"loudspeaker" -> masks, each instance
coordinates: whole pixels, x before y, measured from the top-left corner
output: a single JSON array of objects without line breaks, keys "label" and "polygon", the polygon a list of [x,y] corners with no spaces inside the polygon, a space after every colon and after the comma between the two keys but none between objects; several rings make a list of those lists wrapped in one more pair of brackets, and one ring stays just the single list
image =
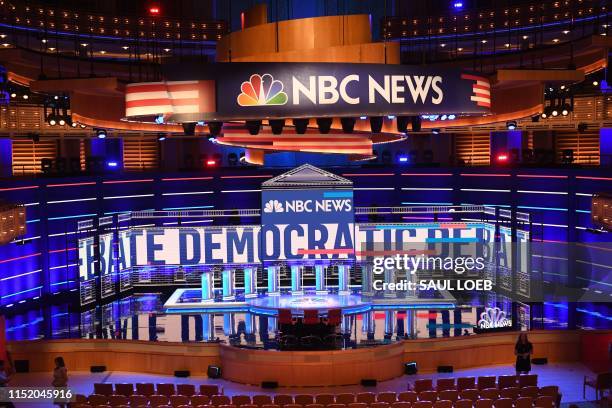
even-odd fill
[{"label": "loudspeaker", "polygon": [[546,365],[547,363],[548,362],[546,357],[542,358],[532,358],[531,362],[535,365]]},{"label": "loudspeaker", "polygon": [[417,364],[416,362],[409,362],[404,364],[405,370],[405,375],[416,375],[418,371]]},{"label": "loudspeaker", "polygon": [[18,373],[29,373],[29,360],[14,360],[14,368],[17,374]]},{"label": "loudspeaker", "polygon": [[207,369],[207,376],[210,378],[220,378],[221,376],[221,368],[217,366],[215,366],[209,365]]},{"label": "loudspeaker", "polygon": [[361,385],[367,387],[375,387],[377,384],[377,380],[375,379],[362,379],[361,381]]},{"label": "loudspeaker", "polygon": [[190,371],[186,370],[178,370],[174,372],[174,376],[177,377],[181,378],[185,378],[190,376]]},{"label": "loudspeaker", "polygon": [[267,389],[273,389],[278,387],[278,382],[276,381],[262,381],[261,386],[262,388]]},{"label": "loudspeaker", "polygon": [[438,366],[437,368],[437,372],[440,373],[452,373],[453,371],[453,366],[448,366],[444,365],[442,366]]},{"label": "loudspeaker", "polygon": [[100,366],[91,366],[90,369],[91,373],[101,373],[106,371],[106,366],[102,366],[104,365]]}]

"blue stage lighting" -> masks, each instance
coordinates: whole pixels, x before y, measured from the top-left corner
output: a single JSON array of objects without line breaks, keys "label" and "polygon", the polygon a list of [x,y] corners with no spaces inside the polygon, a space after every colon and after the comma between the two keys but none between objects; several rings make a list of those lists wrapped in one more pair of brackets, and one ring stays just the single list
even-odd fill
[{"label": "blue stage lighting", "polygon": [[463,2],[459,1],[455,1],[453,4],[453,7],[458,10],[463,8]]},{"label": "blue stage lighting", "polygon": [[389,115],[386,117],[390,120],[394,120],[395,118],[395,116],[393,115]]},{"label": "blue stage lighting", "polygon": [[163,115],[160,115],[155,118],[155,123],[158,124],[162,124],[164,123],[164,119]]},{"label": "blue stage lighting", "polygon": [[445,114],[444,114],[439,118],[443,121],[447,119],[447,115]]},{"label": "blue stage lighting", "polygon": [[106,130],[102,129],[97,129],[96,132],[97,137],[100,139],[105,139],[107,137],[107,133]]},{"label": "blue stage lighting", "polygon": [[108,167],[112,168],[116,168],[118,165],[119,164],[115,161],[108,161],[107,164]]},{"label": "blue stage lighting", "polygon": [[402,163],[407,163],[408,161],[408,157],[406,156],[400,156],[398,159],[399,162]]},{"label": "blue stage lighting", "polygon": [[449,114],[448,117],[449,120],[454,120],[456,117],[457,116],[453,114]]},{"label": "blue stage lighting", "polygon": [[361,121],[362,120],[366,120],[367,118],[367,116],[360,116]]}]

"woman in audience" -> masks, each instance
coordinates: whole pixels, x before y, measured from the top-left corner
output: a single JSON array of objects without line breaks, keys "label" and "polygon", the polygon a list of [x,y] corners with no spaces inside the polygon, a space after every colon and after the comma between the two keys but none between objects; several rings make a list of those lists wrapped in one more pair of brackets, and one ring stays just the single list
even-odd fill
[{"label": "woman in audience", "polygon": [[531,357],[530,357],[533,352],[533,345],[529,341],[526,333],[521,333],[518,338],[517,342],[515,346],[514,354],[516,355],[516,374],[528,374],[531,369]]},{"label": "woman in audience", "polygon": [[[53,371],[53,377],[52,386],[56,388],[66,388],[68,384],[68,380],[67,369],[64,361],[62,357],[55,357],[55,367]],[[67,403],[57,401],[54,403],[60,407],[67,407]]]}]

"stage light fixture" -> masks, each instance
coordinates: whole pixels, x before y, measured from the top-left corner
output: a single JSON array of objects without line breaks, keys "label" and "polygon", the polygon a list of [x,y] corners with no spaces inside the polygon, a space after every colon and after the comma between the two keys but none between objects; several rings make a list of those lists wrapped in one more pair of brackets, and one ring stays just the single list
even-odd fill
[{"label": "stage light fixture", "polygon": [[51,126],[55,126],[57,124],[57,120],[56,120],[55,116],[51,115],[52,116],[49,116],[48,120],[48,124]]},{"label": "stage light fixture", "polygon": [[217,121],[213,121],[211,122],[207,122],[208,127],[209,129],[209,133],[215,137],[220,135],[222,130],[223,122]]},{"label": "stage light fixture", "polygon": [[187,136],[194,136],[195,134],[196,122],[184,122],[186,123],[182,123],[183,131],[184,135]]},{"label": "stage light fixture", "polygon": [[107,167],[111,168],[115,168],[118,167],[118,163],[115,161],[109,161],[105,164],[107,164]]},{"label": "stage light fixture", "polygon": [[164,133],[158,133],[158,141],[164,141],[166,138],[166,134]]},{"label": "stage light fixture", "polygon": [[159,6],[157,5],[151,5],[148,10],[150,15],[154,16],[158,16],[160,14],[161,10]]},{"label": "stage light fixture", "polygon": [[509,158],[508,154],[504,153],[501,153],[496,156],[496,161],[500,163],[504,163],[508,162],[508,158]]},{"label": "stage light fixture", "polygon": [[570,112],[570,108],[569,104],[564,104],[561,109],[561,115],[564,116],[568,116]]},{"label": "stage light fixture", "polygon": [[453,4],[453,8],[457,10],[459,10],[463,8],[463,2],[461,1],[455,1]]},{"label": "stage light fixture", "polygon": [[596,80],[593,80],[592,85],[594,86],[598,86],[599,84],[600,83]]},{"label": "stage light fixture", "polygon": [[246,120],[245,125],[250,135],[258,135],[261,129],[262,121],[260,120]]},{"label": "stage light fixture", "polygon": [[393,119],[397,118],[393,115],[387,115],[387,119],[391,120],[395,120]]},{"label": "stage light fixture", "polygon": [[87,128],[86,127],[86,125],[82,123],[79,124],[79,125],[81,129]]},{"label": "stage light fixture", "polygon": [[383,117],[381,116],[374,116],[370,117],[370,124],[371,132],[374,133],[380,133],[382,129],[383,123]]},{"label": "stage light fixture", "polygon": [[78,125],[79,124],[71,119],[70,120],[70,126],[74,128],[76,128]]},{"label": "stage light fixture", "polygon": [[27,94],[23,94],[22,97],[24,100],[28,100],[29,99],[29,95]]},{"label": "stage light fixture", "polygon": [[556,106],[552,108],[551,112],[551,116],[553,117],[557,117],[559,115],[559,111],[557,107]]},{"label": "stage light fixture", "polygon": [[508,130],[515,130],[517,127],[517,122],[515,121],[509,121],[505,123]]},{"label": "stage light fixture", "polygon": [[10,97],[12,98],[16,98],[17,96],[18,95],[14,92],[11,92]]},{"label": "stage light fixture", "polygon": [[354,119],[356,118],[346,117],[342,117],[344,118],[340,118],[342,129],[344,133],[353,133],[356,120]]},{"label": "stage light fixture", "polygon": [[543,119],[547,119],[549,114],[548,113],[548,108],[544,108],[546,109],[541,113],[540,117]]},{"label": "stage light fixture", "polygon": [[292,120],[293,125],[297,134],[302,134],[306,133],[309,122],[309,119],[299,118],[297,118]]},{"label": "stage light fixture", "polygon": [[437,135],[440,133],[440,129],[438,128],[432,128],[432,134]]},{"label": "stage light fixture", "polygon": [[362,120],[366,120],[367,118],[367,116],[360,116],[359,119]]},{"label": "stage light fixture", "polygon": [[440,120],[445,121],[447,119],[447,115],[445,114],[443,114],[440,118]]},{"label": "stage light fixture", "polygon": [[407,128],[410,117],[406,116],[398,116],[396,122],[397,131],[401,133],[407,133]]},{"label": "stage light fixture", "polygon": [[61,127],[62,126],[66,125],[66,121],[64,117],[60,117],[58,121],[58,123]]},{"label": "stage light fixture", "polygon": [[155,117],[155,123],[158,124],[163,124],[164,122],[164,117],[163,115],[159,115]]},{"label": "stage light fixture", "polygon": [[454,114],[449,114],[448,117],[449,120],[453,120],[456,119],[456,115]]},{"label": "stage light fixture", "polygon": [[328,134],[330,131],[333,118],[317,118],[316,120],[320,133],[324,134]]},{"label": "stage light fixture", "polygon": [[285,123],[285,119],[270,119],[268,122],[271,128],[273,134],[278,135],[282,133]]},{"label": "stage light fixture", "polygon": [[398,162],[401,163],[407,163],[409,160],[407,156],[399,156],[398,158]]},{"label": "stage light fixture", "polygon": [[216,161],[212,159],[206,161],[206,165],[209,167],[212,167],[216,165]]},{"label": "stage light fixture", "polygon": [[96,133],[96,136],[100,139],[105,139],[107,137],[107,133],[105,129],[94,129]]}]

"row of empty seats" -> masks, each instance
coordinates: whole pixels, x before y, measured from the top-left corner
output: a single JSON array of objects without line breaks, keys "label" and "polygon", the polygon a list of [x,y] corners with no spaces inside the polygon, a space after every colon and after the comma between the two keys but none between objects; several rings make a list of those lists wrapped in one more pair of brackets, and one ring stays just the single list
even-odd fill
[{"label": "row of empty seats", "polygon": [[202,384],[198,386],[191,384],[184,384],[160,383],[156,384],[150,383],[136,383],[138,384],[124,383],[111,384],[109,383],[94,383],[94,394],[105,395],[103,396],[117,395],[130,396],[134,394],[148,396],[156,394],[168,396],[177,395],[191,396],[196,395],[202,395],[210,397],[223,394],[223,388],[213,384]]},{"label": "row of empty seats", "polygon": [[498,400],[519,401],[520,408],[527,408],[535,404],[539,407],[548,405],[547,401],[551,400],[558,405],[558,386],[541,387],[531,386],[521,388],[509,387],[504,389],[490,388],[482,390],[475,389],[435,391],[431,390],[418,393],[414,391],[406,391],[398,393],[390,391],[377,393],[370,392],[330,394],[299,394],[294,396],[286,394],[268,395],[236,395],[232,396],[199,394],[195,394],[195,386],[191,385],[187,387],[177,386],[175,391],[185,391],[186,395],[171,394],[169,388],[161,387],[160,391],[166,391],[167,395],[157,394],[145,395],[135,394],[127,395],[115,393],[105,395],[96,393],[88,397],[78,396],[77,403],[90,405],[94,407],[109,405],[114,407],[128,405],[133,407],[170,405],[176,407],[182,405],[199,406],[249,408],[272,408],[276,407],[289,408],[289,406],[315,408],[341,408],[345,407],[356,408],[411,408],[425,408],[430,404],[419,404],[423,402],[431,403],[434,408],[450,408],[457,404],[462,408],[486,404],[477,402],[481,400],[494,401],[497,405],[507,403],[503,401],[497,404]]},{"label": "row of empty seats", "polygon": [[371,404],[361,403],[339,404],[334,403],[329,405],[315,404],[302,405],[296,404],[288,404],[284,406],[273,404],[258,406],[253,404],[240,406],[234,405],[222,405],[218,406],[208,405],[198,405],[197,399],[183,396],[174,396],[169,398],[164,396],[153,396],[163,398],[151,398],[147,401],[121,396],[111,396],[116,398],[109,399],[105,404],[96,404],[94,400],[86,402],[78,402],[72,405],[76,408],[161,408],[165,407],[172,408],[279,408],[399,408],[554,408],[554,399],[549,396],[541,396],[535,399],[528,397],[521,397],[515,400],[508,398],[500,398],[496,400],[486,399],[479,399],[475,401],[467,400],[459,400],[454,402],[446,400],[439,400],[435,402],[428,401],[406,402],[395,402],[391,404],[382,402],[376,402]]},{"label": "row of empty seats", "polygon": [[436,380],[435,387],[432,379],[421,379],[414,381],[413,385],[408,387],[417,392],[435,390],[439,391],[448,390],[456,390],[461,391],[467,389],[474,389],[499,388],[537,386],[538,384],[538,378],[537,374],[530,374],[526,375],[504,375],[496,377],[492,376],[467,377],[451,378],[441,378]]}]

